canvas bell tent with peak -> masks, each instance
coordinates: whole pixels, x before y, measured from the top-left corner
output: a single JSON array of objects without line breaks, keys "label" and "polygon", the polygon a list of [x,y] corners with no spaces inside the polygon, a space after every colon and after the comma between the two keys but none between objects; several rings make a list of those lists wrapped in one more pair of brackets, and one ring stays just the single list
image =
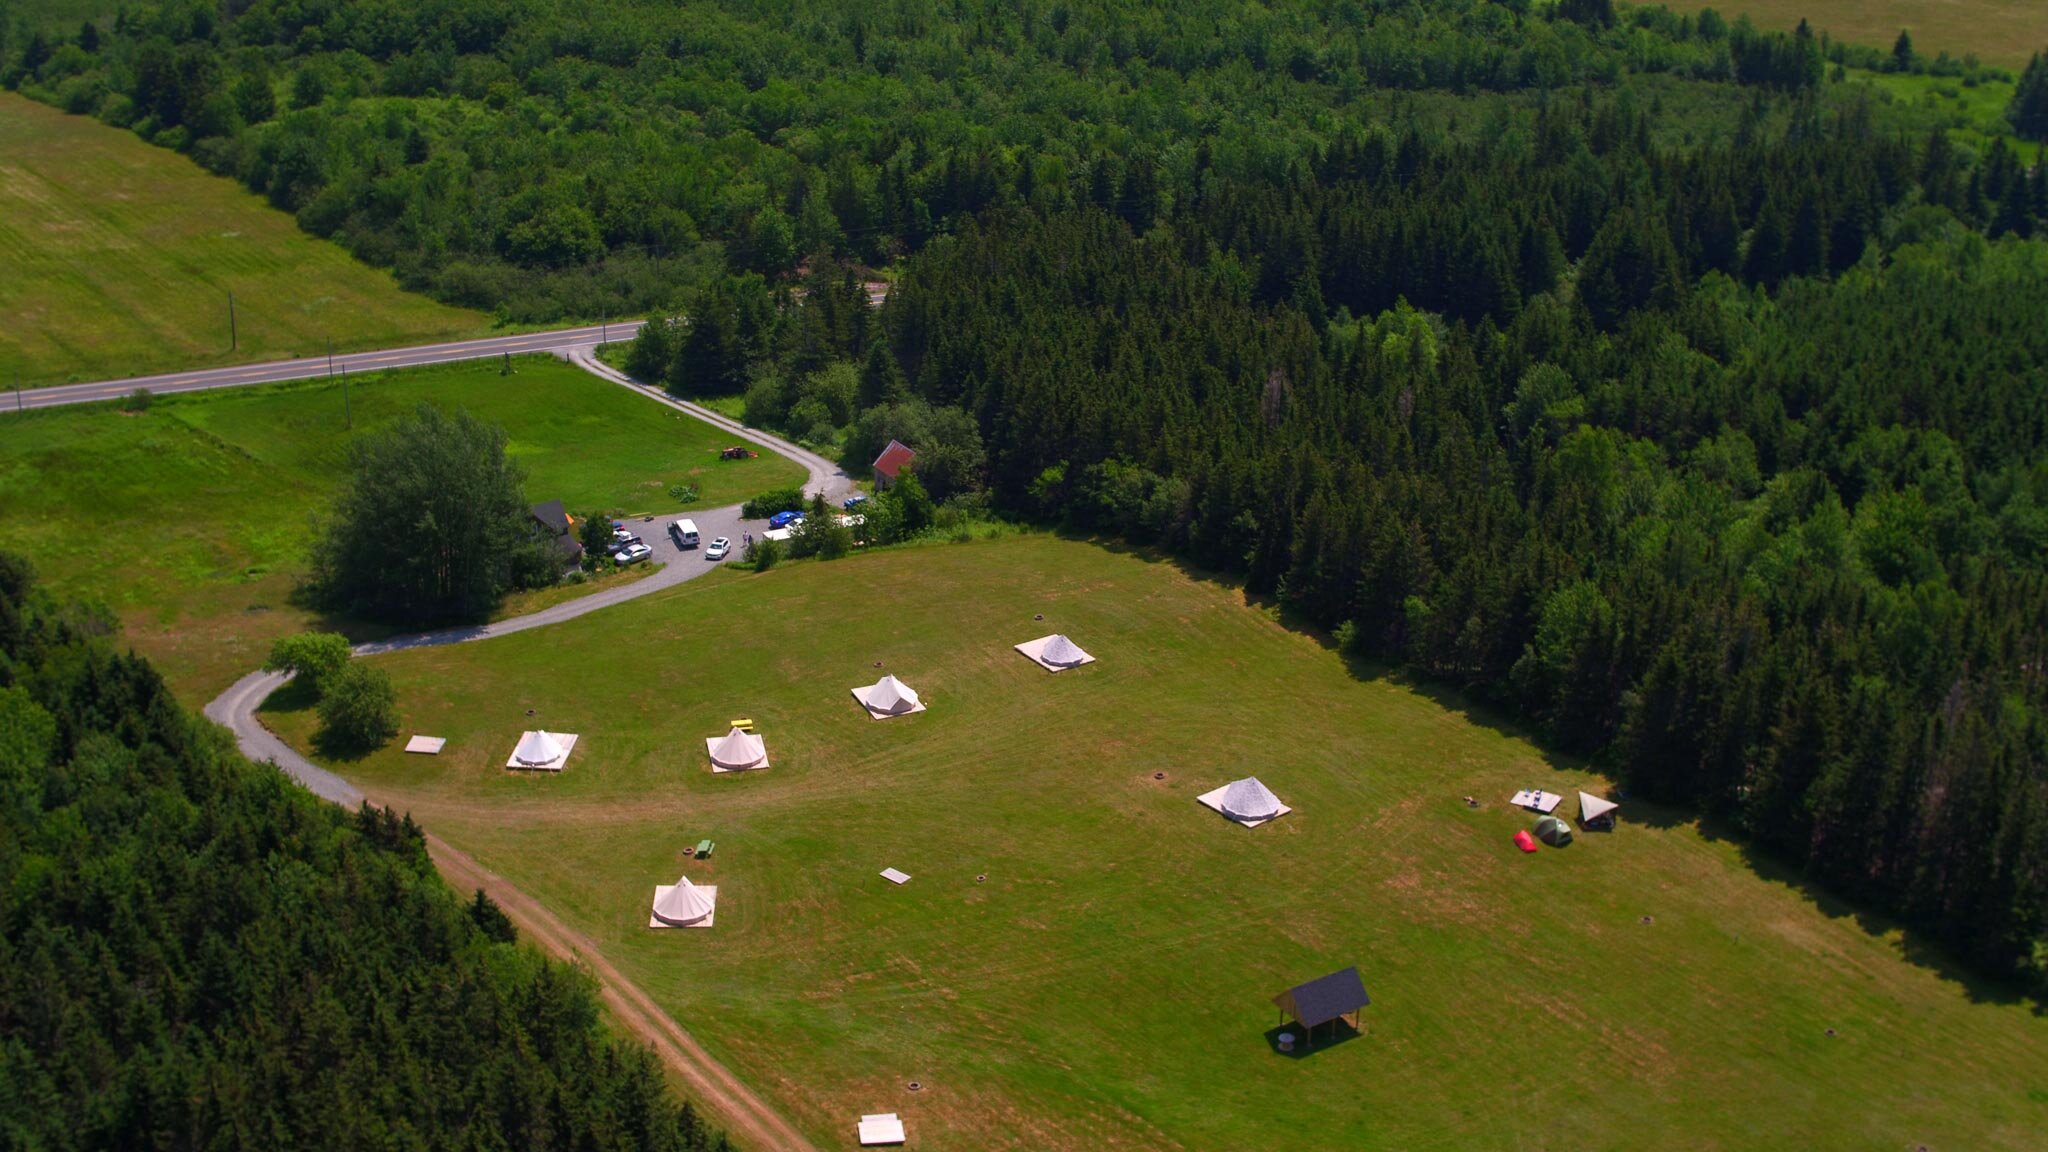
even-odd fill
[{"label": "canvas bell tent with peak", "polygon": [[1258,827],[1293,811],[1256,777],[1246,777],[1197,797],[1198,802],[1247,827]]},{"label": "canvas bell tent with peak", "polygon": [[892,675],[886,675],[874,684],[852,689],[852,694],[874,719],[884,719],[923,711],[926,707],[918,693]]},{"label": "canvas bell tent with peak", "polygon": [[1095,658],[1063,634],[1056,633],[1015,645],[1015,650],[1048,671],[1058,672],[1094,662]]},{"label": "canvas bell tent with peak", "polygon": [[542,730],[523,733],[506,765],[507,768],[545,771],[561,771],[579,738],[574,734],[552,733]]},{"label": "canvas bell tent with peak", "polygon": [[651,909],[649,928],[707,928],[713,925],[717,893],[717,887],[695,885],[685,875],[673,886],[657,886]]},{"label": "canvas bell tent with peak", "polygon": [[707,752],[714,772],[735,772],[769,767],[764,738],[735,726],[725,736],[706,738]]}]

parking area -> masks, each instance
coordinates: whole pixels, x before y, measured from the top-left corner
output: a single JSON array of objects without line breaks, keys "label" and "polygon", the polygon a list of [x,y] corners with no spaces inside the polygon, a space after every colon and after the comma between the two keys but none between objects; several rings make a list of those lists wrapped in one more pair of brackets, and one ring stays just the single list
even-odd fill
[{"label": "parking area", "polygon": [[[750,532],[757,537],[768,527],[764,520],[742,520],[738,505],[706,509],[681,509],[676,512],[652,517],[630,517],[619,522],[639,537],[652,553],[646,563],[691,565],[704,569],[716,568],[719,562],[708,561],[705,554],[714,540],[722,536],[731,540],[731,550],[726,560],[737,560],[742,556],[744,536]],[[680,549],[670,531],[670,525],[681,519],[691,519],[699,530],[699,546],[691,549]]]}]

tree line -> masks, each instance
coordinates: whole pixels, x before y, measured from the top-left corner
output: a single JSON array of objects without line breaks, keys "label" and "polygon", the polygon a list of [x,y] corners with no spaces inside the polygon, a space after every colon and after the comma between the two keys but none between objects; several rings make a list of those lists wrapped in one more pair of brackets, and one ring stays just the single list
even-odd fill
[{"label": "tree line", "polygon": [[1457,131],[1473,135],[1542,94],[1622,87],[1655,77],[1657,99],[1685,108],[1659,131],[1724,119],[1743,91],[1815,92],[1824,62],[1862,58],[1802,26],[1788,35],[1705,11],[1510,0],[1335,5],[1197,0],[1162,5],[1080,0],[1045,7],[1004,0],[897,0],[851,7],[827,1],[580,4],[549,0],[248,0],[170,0],[62,34],[0,16],[0,80],[72,111],[99,116],[233,177],[415,289],[526,322],[671,307],[678,286],[702,286],[722,271],[780,277],[819,254],[880,266],[916,250],[966,216],[1003,204],[1050,212],[1117,198],[1142,217],[1197,193],[1202,179],[1272,175],[1313,155],[1342,128],[1384,118],[1403,103],[1460,111]]},{"label": "tree line", "polygon": [[[901,427],[934,494],[1153,544],[1244,579],[1369,658],[1406,665],[1524,717],[1557,746],[1598,756],[1638,794],[1722,818],[1821,882],[1927,929],[1986,972],[2039,980],[2048,915],[2048,327],[2048,176],[2001,147],[1969,157],[1939,133],[1912,139],[1809,102],[1709,148],[1667,148],[1628,98],[1550,100],[1522,134],[1479,145],[1415,126],[1349,135],[1270,180],[1201,180],[1202,194],[1138,218],[1122,197],[1050,212],[992,209],[904,263],[884,309],[867,315],[843,274],[817,270],[794,291],[730,286],[644,333],[635,368],[684,391],[748,384],[748,419],[839,441],[856,467],[880,446],[862,428]],[[741,331],[727,359],[686,354],[703,329]],[[905,411],[946,415],[960,430],[893,422]]]},{"label": "tree line", "polygon": [[513,925],[483,894],[463,901],[440,882],[412,819],[366,806],[352,813],[321,802],[274,770],[242,759],[225,732],[181,710],[148,662],[114,648],[105,619],[37,590],[26,562],[0,554],[0,1112],[0,1144],[35,1149],[361,1147],[454,1149],[552,1147],[639,1152],[710,1152],[731,1146],[670,1094],[653,1054],[607,1034],[590,978],[516,943]]}]

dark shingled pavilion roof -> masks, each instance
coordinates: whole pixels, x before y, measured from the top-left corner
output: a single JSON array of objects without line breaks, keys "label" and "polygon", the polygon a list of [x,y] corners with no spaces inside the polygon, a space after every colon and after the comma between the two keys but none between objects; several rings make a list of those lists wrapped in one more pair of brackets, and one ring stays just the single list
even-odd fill
[{"label": "dark shingled pavilion roof", "polygon": [[1297,986],[1275,997],[1274,1003],[1310,1029],[1371,1004],[1358,970],[1353,966]]}]

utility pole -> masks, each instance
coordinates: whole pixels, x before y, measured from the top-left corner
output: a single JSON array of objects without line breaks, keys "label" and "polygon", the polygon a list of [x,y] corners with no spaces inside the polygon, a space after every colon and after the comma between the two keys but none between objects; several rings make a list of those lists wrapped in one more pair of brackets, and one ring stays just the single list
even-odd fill
[{"label": "utility pole", "polygon": [[327,340],[327,357],[329,376],[331,380],[334,376],[334,367],[332,347],[332,343],[331,338]]},{"label": "utility pole", "polygon": [[347,371],[345,365],[342,370],[342,380],[344,388],[345,419],[347,428],[352,431],[352,409],[350,402]]},{"label": "utility pole", "polygon": [[238,349],[238,337],[233,293],[227,294],[231,336],[231,352]]}]

